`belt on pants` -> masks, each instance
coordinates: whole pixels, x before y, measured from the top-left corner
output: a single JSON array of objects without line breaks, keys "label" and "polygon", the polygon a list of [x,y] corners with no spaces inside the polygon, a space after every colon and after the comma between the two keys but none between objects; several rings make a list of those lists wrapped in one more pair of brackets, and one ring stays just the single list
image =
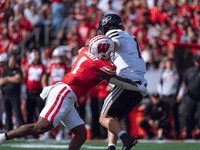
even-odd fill
[{"label": "belt on pants", "polygon": [[173,97],[177,95],[175,94],[172,94],[168,95],[163,95],[163,97]]}]

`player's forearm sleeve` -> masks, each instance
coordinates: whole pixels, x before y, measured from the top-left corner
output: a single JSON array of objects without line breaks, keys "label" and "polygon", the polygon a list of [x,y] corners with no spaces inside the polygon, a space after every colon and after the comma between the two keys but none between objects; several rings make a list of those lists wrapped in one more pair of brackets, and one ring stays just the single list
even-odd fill
[{"label": "player's forearm sleeve", "polygon": [[110,83],[120,86],[125,89],[135,91],[143,91],[141,89],[136,86],[126,82],[120,80],[113,77],[111,77],[109,81]]}]

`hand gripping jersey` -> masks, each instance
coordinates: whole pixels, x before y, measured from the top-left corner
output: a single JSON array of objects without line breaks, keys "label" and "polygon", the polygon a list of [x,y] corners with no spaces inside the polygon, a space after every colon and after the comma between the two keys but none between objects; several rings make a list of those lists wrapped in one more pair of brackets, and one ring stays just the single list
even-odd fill
[{"label": "hand gripping jersey", "polygon": [[81,96],[86,94],[90,88],[91,88],[99,84],[101,81],[98,76],[98,72],[102,72],[108,75],[115,75],[116,73],[116,66],[110,62],[107,61],[93,56],[92,54],[88,52],[88,47],[85,47],[81,49],[77,59],[75,62],[72,67],[71,72],[65,75],[62,81],[70,86],[77,96],[77,97],[81,97]]},{"label": "hand gripping jersey", "polygon": [[117,67],[117,75],[121,76],[121,77],[130,79],[133,81],[147,81],[144,79],[144,75],[146,71],[146,65],[141,55],[141,53],[138,42],[134,35],[133,35],[130,33],[128,33],[119,29],[114,29],[107,32],[106,35],[107,36],[112,39],[112,40],[118,44],[118,47],[115,52],[115,57],[113,61],[113,62]]}]

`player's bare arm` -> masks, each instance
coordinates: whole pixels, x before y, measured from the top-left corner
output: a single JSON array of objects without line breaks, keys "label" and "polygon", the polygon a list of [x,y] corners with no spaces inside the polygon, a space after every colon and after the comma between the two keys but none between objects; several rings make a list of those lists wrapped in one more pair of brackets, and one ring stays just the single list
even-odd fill
[{"label": "player's bare arm", "polygon": [[135,91],[140,90],[136,87],[138,87],[136,82],[134,82],[129,79],[123,78],[116,75],[109,75],[102,72],[100,72],[98,73],[99,79],[103,81],[103,80],[107,80],[109,82],[113,84],[118,85],[124,88],[127,88],[133,90],[137,90]]}]

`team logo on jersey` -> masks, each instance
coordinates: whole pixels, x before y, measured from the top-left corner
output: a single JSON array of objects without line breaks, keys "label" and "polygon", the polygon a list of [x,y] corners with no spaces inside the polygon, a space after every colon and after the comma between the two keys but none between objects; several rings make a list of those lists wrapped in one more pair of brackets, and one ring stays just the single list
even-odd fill
[{"label": "team logo on jersey", "polygon": [[102,25],[103,27],[106,23],[107,24],[108,21],[111,20],[112,17],[110,16],[105,17],[102,21]]}]

